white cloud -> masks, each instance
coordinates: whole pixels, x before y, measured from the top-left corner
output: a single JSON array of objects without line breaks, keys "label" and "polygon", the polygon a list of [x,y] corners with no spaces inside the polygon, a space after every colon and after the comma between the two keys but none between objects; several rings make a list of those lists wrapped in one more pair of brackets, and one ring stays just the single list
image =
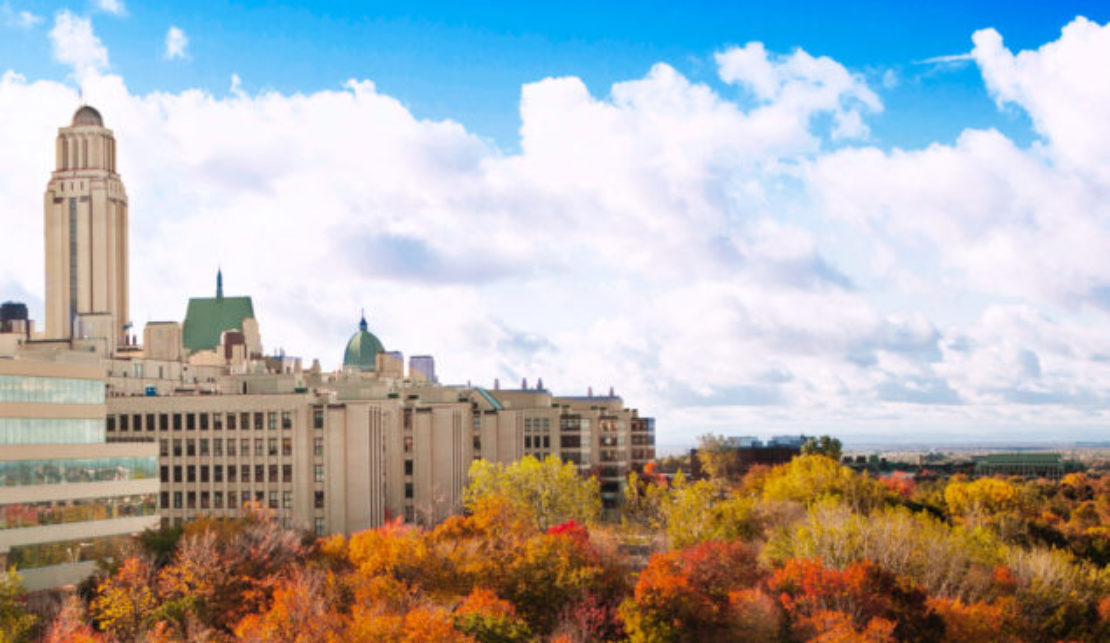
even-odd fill
[{"label": "white cloud", "polygon": [[44,18],[27,10],[15,10],[9,2],[4,2],[0,7],[0,22],[6,26],[10,26],[24,29],[28,29],[42,22]]},{"label": "white cloud", "polygon": [[186,49],[188,44],[188,40],[187,36],[183,30],[175,26],[171,26],[168,30],[165,39],[165,46],[164,57],[168,60],[179,59],[183,59],[187,57]]},{"label": "white cloud", "polygon": [[[967,131],[956,144],[904,151],[854,147],[826,150],[831,139],[866,136],[866,118],[883,107],[861,77],[829,58],[771,54],[757,43],[718,53],[719,76],[751,93],[737,102],[663,64],[598,96],[575,77],[547,78],[522,87],[520,153],[508,155],[453,121],[422,120],[366,80],[311,94],[247,93],[236,75],[225,97],[201,91],[133,93],[118,76],[89,72],[85,86],[119,139],[119,160],[131,205],[133,321],[182,318],[187,297],[212,291],[217,261],[223,265],[227,293],[254,295],[266,345],[334,365],[364,306],[386,348],[436,355],[448,381],[513,382],[540,377],[557,392],[616,389],[643,412],[659,416],[660,443],[689,440],[699,432],[823,431],[927,436],[930,429],[974,439],[1006,427],[1063,424],[1076,435],[1105,431],[1110,407],[1110,334],[1104,322],[1110,299],[1104,256],[1109,229],[1102,179],[1058,164],[1054,135],[1026,150],[994,131]],[[76,98],[63,85],[7,74],[0,78],[0,112],[25,116],[0,122],[0,138],[21,154],[0,156],[0,213],[12,252],[0,266],[0,285],[14,292],[42,292],[41,237],[39,190],[51,168],[55,128],[68,120]],[[1022,81],[987,81],[1006,101],[1038,106],[1039,82],[1018,73]],[[912,283],[920,294],[891,303],[889,292]],[[1006,69],[1004,52],[984,48],[995,66]],[[871,252],[881,271],[862,271]]]},{"label": "white cloud", "polygon": [[71,67],[76,77],[80,80],[95,72],[108,67],[108,51],[93,31],[90,19],[77,16],[66,9],[55,14],[54,25],[49,34],[54,59]]},{"label": "white cloud", "polygon": [[123,1],[121,0],[96,0],[96,7],[101,11],[118,16],[123,16],[127,14],[127,10]]}]

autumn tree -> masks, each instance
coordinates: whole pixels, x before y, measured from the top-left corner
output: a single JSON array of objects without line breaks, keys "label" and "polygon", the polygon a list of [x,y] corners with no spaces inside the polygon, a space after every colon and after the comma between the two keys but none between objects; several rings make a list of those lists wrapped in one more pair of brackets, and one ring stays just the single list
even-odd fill
[{"label": "autumn tree", "polygon": [[0,573],[0,643],[6,643],[20,640],[35,625],[36,617],[27,610],[25,604],[25,595],[19,575],[12,568]]},{"label": "autumn tree", "polygon": [[660,520],[656,527],[662,528],[671,547],[681,548],[710,540],[750,540],[760,533],[760,523],[754,509],[755,500],[734,494],[708,481],[687,482],[680,474],[669,488],[660,490],[655,496]]},{"label": "autumn tree", "polygon": [[705,434],[698,437],[698,446],[696,452],[696,457],[703,471],[711,481],[726,486],[736,481],[742,474],[739,452],[729,444],[728,440],[724,435]]},{"label": "autumn tree", "polygon": [[842,444],[840,440],[828,435],[823,435],[819,437],[810,437],[802,444],[801,451],[801,455],[821,455],[829,458],[835,461],[839,462],[842,455]]},{"label": "autumn tree", "polygon": [[482,643],[509,643],[531,641],[533,636],[531,630],[523,620],[518,617],[512,604],[499,598],[490,590],[482,588],[475,588],[454,612],[452,618],[456,628]]},{"label": "autumn tree", "polygon": [[856,511],[868,511],[883,505],[890,497],[890,493],[884,485],[864,474],[854,472],[850,468],[842,466],[837,461],[822,455],[802,455],[785,464],[776,466],[762,481],[762,496],[764,500],[791,501],[809,505],[826,496],[838,498]]},{"label": "autumn tree", "polygon": [[290,578],[279,581],[273,593],[273,600],[265,611],[247,615],[236,626],[234,631],[237,638],[245,641],[295,643],[312,643],[333,640],[342,632],[342,620],[336,609],[339,604],[329,587],[325,574],[318,569],[308,568],[296,570]]},{"label": "autumn tree", "polygon": [[156,576],[148,562],[136,556],[132,556],[125,559],[116,572],[99,583],[95,596],[89,606],[90,613],[101,629],[124,641],[134,640],[152,624],[152,619],[159,602],[154,590]]},{"label": "autumn tree", "polygon": [[654,554],[640,575],[632,596],[623,603],[620,610],[628,634],[632,641],[724,640],[733,625],[730,599],[735,592],[756,586],[762,576],[753,550],[739,543],[708,541],[683,550]]},{"label": "autumn tree", "polygon": [[569,462],[563,463],[558,457],[551,455],[541,462],[530,455],[510,464],[494,463],[483,460],[475,460],[469,471],[470,483],[464,493],[464,503],[469,510],[479,499],[491,496],[500,496],[530,515],[539,530],[571,520],[589,524],[599,520],[602,506],[598,482],[594,477],[583,479],[580,475],[577,466]]}]

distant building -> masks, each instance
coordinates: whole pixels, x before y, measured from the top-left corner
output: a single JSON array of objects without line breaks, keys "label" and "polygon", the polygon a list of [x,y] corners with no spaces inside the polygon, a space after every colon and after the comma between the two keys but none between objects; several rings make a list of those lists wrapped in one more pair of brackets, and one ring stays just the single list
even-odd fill
[{"label": "distant building", "polygon": [[997,453],[974,457],[974,474],[980,476],[1009,475],[1031,477],[1042,477],[1052,479],[1059,479],[1069,472],[1082,469],[1078,463],[1064,461],[1060,453]]}]

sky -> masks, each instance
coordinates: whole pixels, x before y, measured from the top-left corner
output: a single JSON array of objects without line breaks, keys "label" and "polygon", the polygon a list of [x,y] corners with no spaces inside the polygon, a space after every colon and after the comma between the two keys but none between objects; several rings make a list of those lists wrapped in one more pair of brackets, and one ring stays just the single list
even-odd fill
[{"label": "sky", "polygon": [[684,2],[444,3],[144,3],[114,0],[62,3],[0,0],[0,298],[24,301],[42,319],[42,191],[53,168],[53,139],[82,100],[97,107],[115,133],[131,217],[131,314],[133,323],[182,319],[188,296],[210,296],[220,266],[228,295],[253,295],[265,347],[335,367],[362,311],[388,350],[435,355],[441,381],[489,386],[542,382],[558,395],[614,391],[643,414],[656,417],[660,446],[692,445],[698,434],[832,433],[852,442],[929,443],[1110,439],[1110,53],[1110,6],[1103,2],[755,3]]}]

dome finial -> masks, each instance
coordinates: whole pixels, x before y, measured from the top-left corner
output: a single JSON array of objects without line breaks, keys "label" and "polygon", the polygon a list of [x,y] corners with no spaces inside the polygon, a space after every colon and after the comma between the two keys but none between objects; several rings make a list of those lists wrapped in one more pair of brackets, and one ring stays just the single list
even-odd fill
[{"label": "dome finial", "polygon": [[361,316],[360,320],[359,327],[361,331],[367,331],[368,325],[365,316],[365,311],[364,307],[361,311]]},{"label": "dome finial", "polygon": [[223,298],[222,268],[218,266],[217,279],[217,286],[216,297],[218,300]]}]

